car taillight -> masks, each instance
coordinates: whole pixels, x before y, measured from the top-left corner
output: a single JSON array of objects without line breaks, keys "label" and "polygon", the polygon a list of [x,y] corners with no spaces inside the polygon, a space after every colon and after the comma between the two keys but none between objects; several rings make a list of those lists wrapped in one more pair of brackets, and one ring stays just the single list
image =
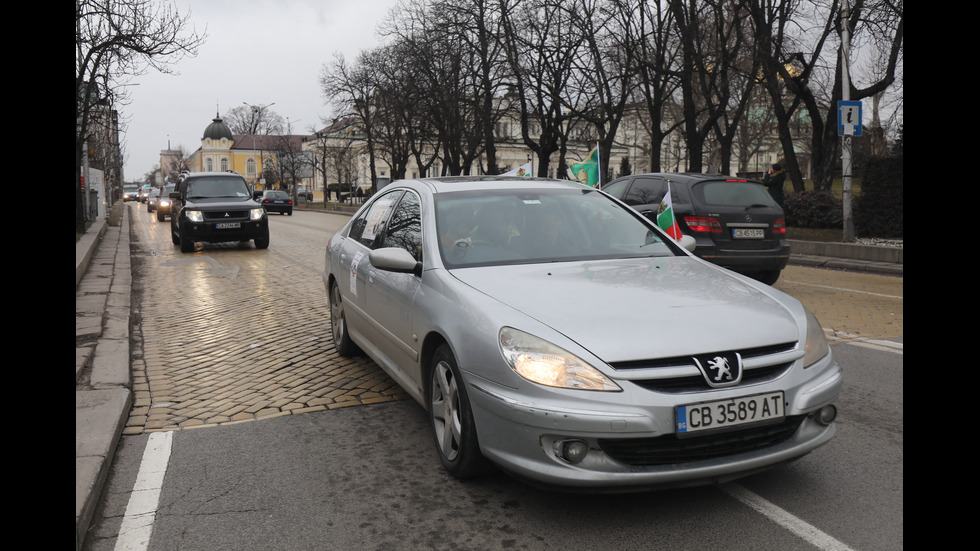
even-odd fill
[{"label": "car taillight", "polygon": [[774,222],[771,230],[773,234],[785,234],[786,232],[785,219],[778,219]]},{"label": "car taillight", "polygon": [[722,232],[722,228],[718,219],[713,217],[685,216],[684,218],[685,222],[690,230],[696,232],[701,232],[718,233]]}]

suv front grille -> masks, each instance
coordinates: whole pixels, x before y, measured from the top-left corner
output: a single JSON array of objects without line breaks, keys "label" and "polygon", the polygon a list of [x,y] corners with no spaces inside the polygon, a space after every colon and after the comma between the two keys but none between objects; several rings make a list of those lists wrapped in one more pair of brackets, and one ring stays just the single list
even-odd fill
[{"label": "suv front grille", "polygon": [[636,466],[645,466],[668,465],[704,460],[763,449],[786,441],[795,433],[806,416],[793,416],[786,418],[780,423],[727,432],[723,432],[688,438],[679,438],[673,434],[652,438],[626,439],[599,439],[598,444],[603,452],[617,461]]},{"label": "suv front grille", "polygon": [[248,218],[248,211],[244,210],[221,210],[217,211],[204,211],[203,213],[205,221],[235,220]]}]

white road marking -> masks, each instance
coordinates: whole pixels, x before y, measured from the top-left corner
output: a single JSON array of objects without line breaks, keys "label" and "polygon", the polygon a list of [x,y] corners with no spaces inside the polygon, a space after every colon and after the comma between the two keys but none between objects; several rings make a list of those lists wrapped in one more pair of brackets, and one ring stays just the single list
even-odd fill
[{"label": "white road marking", "polygon": [[799,285],[823,288],[831,290],[846,292],[876,296],[887,298],[892,298],[900,300],[904,300],[903,296],[890,295],[865,291],[861,291],[853,289],[832,286],[810,283],[790,280],[786,280],[786,283],[790,283]]},{"label": "white road marking", "polygon": [[850,547],[766,500],[761,497],[734,483],[721,485],[721,489],[739,501],[748,506],[820,549],[826,551],[854,551]]},{"label": "white road marking", "polygon": [[824,328],[825,333],[828,339],[832,341],[850,344],[876,350],[900,354],[904,354],[903,343],[877,339],[872,339]]},{"label": "white road marking", "polygon": [[150,434],[142,459],[136,482],[128,503],[123,521],[118,534],[115,549],[119,551],[141,551],[147,549],[152,531],[164,477],[168,466],[172,448],[173,432],[169,431]]}]

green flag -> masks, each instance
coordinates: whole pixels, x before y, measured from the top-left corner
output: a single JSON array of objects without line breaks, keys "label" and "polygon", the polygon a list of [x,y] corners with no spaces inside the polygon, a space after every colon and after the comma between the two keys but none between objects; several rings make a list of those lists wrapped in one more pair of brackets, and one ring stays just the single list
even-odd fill
[{"label": "green flag", "polygon": [[569,167],[574,177],[582,183],[591,187],[596,187],[600,184],[599,171],[599,165],[598,144],[589,154],[583,162],[570,164]]}]

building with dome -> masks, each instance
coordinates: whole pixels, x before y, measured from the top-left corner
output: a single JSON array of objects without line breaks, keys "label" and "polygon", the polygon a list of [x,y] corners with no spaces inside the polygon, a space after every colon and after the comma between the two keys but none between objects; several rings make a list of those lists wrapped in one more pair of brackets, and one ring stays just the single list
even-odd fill
[{"label": "building with dome", "polygon": [[271,187],[278,181],[289,182],[293,180],[294,175],[298,178],[310,177],[310,169],[296,166],[307,164],[303,161],[295,162],[295,155],[300,154],[303,136],[295,135],[267,135],[233,134],[218,114],[204,130],[201,140],[201,147],[188,156],[186,163],[188,170],[197,172],[234,171],[245,177],[253,189],[259,190]]}]

